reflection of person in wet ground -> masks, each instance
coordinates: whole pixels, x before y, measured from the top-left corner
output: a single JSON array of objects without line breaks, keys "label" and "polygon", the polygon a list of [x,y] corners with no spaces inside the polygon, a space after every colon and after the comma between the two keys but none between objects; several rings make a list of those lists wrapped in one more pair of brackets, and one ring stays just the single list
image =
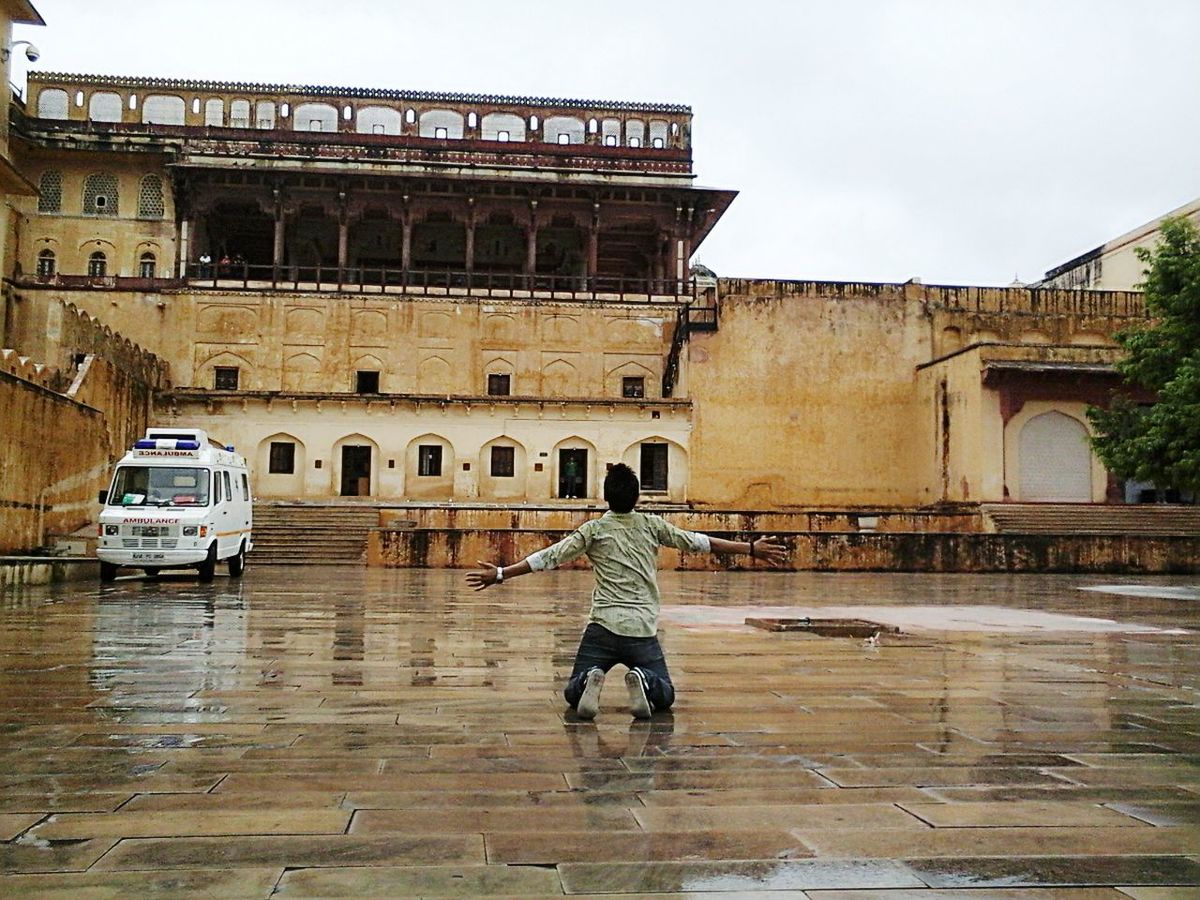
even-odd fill
[{"label": "reflection of person in wet ground", "polygon": [[599,518],[587,521],[563,540],[508,567],[481,562],[482,570],[467,574],[468,583],[478,590],[536,571],[556,568],[586,553],[596,573],[590,614],[563,697],[582,720],[596,717],[606,673],[617,664],[624,665],[631,712],[637,718],[649,718],[654,712],[670,709],[675,693],[656,633],[660,598],[656,577],[658,547],[667,546],[687,551],[746,554],[774,565],[784,560],[787,548],[774,537],[762,537],[749,541],[731,541],[681,529],[659,517],[633,511],[641,489],[636,474],[623,463],[611,467],[604,481],[604,495],[610,510]]}]

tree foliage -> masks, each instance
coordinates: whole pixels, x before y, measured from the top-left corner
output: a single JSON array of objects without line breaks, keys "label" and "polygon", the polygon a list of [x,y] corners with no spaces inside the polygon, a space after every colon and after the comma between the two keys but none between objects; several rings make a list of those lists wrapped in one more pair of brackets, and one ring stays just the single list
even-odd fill
[{"label": "tree foliage", "polygon": [[1127,394],[1117,394],[1108,409],[1090,408],[1087,414],[1095,430],[1093,447],[1109,469],[1121,477],[1151,482],[1162,489],[1173,488],[1200,493],[1200,231],[1186,218],[1170,218],[1163,222],[1160,241],[1153,250],[1139,248],[1136,253],[1147,266],[1142,284],[1149,321],[1145,326],[1120,332],[1115,337],[1127,353],[1116,366],[1128,386],[1140,388],[1154,396],[1153,403],[1139,403]]}]

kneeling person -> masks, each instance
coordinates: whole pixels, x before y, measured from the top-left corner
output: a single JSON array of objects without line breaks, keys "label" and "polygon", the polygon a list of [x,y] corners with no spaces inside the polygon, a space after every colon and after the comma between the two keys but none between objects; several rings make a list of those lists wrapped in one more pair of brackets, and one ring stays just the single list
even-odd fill
[{"label": "kneeling person", "polygon": [[590,614],[564,694],[565,701],[585,720],[596,717],[606,672],[619,663],[629,669],[625,677],[633,716],[647,719],[653,712],[669,709],[676,696],[657,634],[660,597],[656,576],[658,547],[663,546],[694,552],[744,553],[776,565],[783,560],[787,548],[771,536],[748,542],[730,541],[678,528],[658,516],[633,511],[641,490],[636,474],[627,466],[619,463],[610,469],[604,481],[604,497],[610,508],[602,517],[587,521],[565,539],[509,567],[480,562],[483,570],[467,574],[467,582],[477,590],[535,571],[554,569],[586,553],[596,573]]}]

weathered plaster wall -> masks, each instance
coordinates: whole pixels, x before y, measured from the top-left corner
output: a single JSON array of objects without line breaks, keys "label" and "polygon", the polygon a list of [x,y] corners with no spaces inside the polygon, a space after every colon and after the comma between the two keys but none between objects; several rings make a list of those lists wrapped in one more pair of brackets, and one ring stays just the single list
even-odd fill
[{"label": "weathered plaster wall", "polygon": [[[1027,535],[935,532],[855,534],[809,532],[784,535],[791,549],[783,569],[831,571],[997,572],[1089,572],[1200,573],[1200,538],[1093,535]],[[379,530],[371,532],[368,543],[368,565],[387,567],[473,568],[479,560],[518,560],[566,536],[567,531],[443,529],[433,530]],[[664,548],[659,554],[658,568],[710,571],[738,568],[760,568],[764,565],[742,556],[682,553]],[[712,532],[727,539],[746,540],[750,535],[743,532]],[[583,556],[568,568],[588,568]]]},{"label": "weathered plaster wall", "polygon": [[111,465],[147,426],[154,392],[169,385],[167,369],[162,361],[117,336],[84,313],[58,302],[45,302],[33,318],[25,306],[22,327],[10,335],[19,348],[0,351],[0,547],[0,552],[23,552],[42,546],[49,535],[70,533],[94,518],[96,492],[107,483]]},{"label": "weathered plaster wall", "polygon": [[687,384],[696,409],[692,443],[691,498],[708,505],[759,508],[795,505],[913,504],[920,501],[919,438],[927,413],[917,402],[914,366],[930,356],[928,318],[921,304],[906,302],[901,285],[887,285],[722,281],[719,331],[691,335]]},{"label": "weathered plaster wall", "polygon": [[675,306],[630,303],[592,304],[468,297],[431,296],[410,298],[269,293],[145,293],[56,289],[22,291],[23,302],[37,304],[43,297],[62,298],[89,312],[127,339],[151,348],[169,363],[177,386],[213,388],[215,366],[238,367],[241,390],[353,392],[357,370],[379,371],[381,393],[486,395],[488,374],[510,374],[512,395],[546,397],[620,397],[623,377],[644,377],[647,398],[660,397],[663,365],[675,320]]},{"label": "weathered plaster wall", "polygon": [[0,351],[0,484],[0,553],[25,552],[41,546],[46,532],[69,532],[87,520],[86,499],[98,483],[109,448],[103,412],[68,398],[50,388],[53,374],[10,351]]}]

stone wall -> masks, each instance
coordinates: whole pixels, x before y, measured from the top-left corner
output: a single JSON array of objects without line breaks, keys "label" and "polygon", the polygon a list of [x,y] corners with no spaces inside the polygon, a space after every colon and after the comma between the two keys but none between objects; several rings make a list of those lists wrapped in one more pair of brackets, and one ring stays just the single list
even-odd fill
[{"label": "stone wall", "polygon": [[[859,533],[809,532],[781,535],[791,548],[784,570],[980,573],[1069,572],[1170,574],[1200,574],[1200,537],[1099,535],[1021,535],[969,533]],[[554,531],[518,529],[458,529],[381,529],[371,532],[368,543],[368,565],[388,567],[474,568],[479,560],[503,560],[510,564],[566,536],[570,530]],[[682,553],[665,547],[659,554],[659,568],[708,571],[765,567],[744,556]],[[750,532],[710,532],[716,536],[734,540],[747,540]],[[585,558],[580,558],[566,568],[588,568]]]},{"label": "stone wall", "polygon": [[88,316],[65,304],[52,304],[40,321],[54,323],[39,330],[30,324],[9,338],[24,338],[38,353],[31,357],[26,346],[0,351],[0,484],[0,553],[27,552],[45,546],[51,536],[71,533],[94,519],[96,493],[108,483],[112,464],[148,425],[154,390],[168,385],[166,366],[161,360],[120,338]]},{"label": "stone wall", "polygon": [[[719,281],[719,329],[691,334],[686,353],[686,391],[695,406],[688,499],[709,506],[765,509],[810,505],[918,506],[932,503],[1004,499],[1003,439],[995,399],[982,390],[980,357],[962,352],[973,345],[1007,345],[1001,354],[1041,362],[1110,362],[1115,358],[1114,331],[1145,319],[1141,294],[887,284],[726,280]],[[926,367],[938,359],[949,360],[935,371]]]}]

